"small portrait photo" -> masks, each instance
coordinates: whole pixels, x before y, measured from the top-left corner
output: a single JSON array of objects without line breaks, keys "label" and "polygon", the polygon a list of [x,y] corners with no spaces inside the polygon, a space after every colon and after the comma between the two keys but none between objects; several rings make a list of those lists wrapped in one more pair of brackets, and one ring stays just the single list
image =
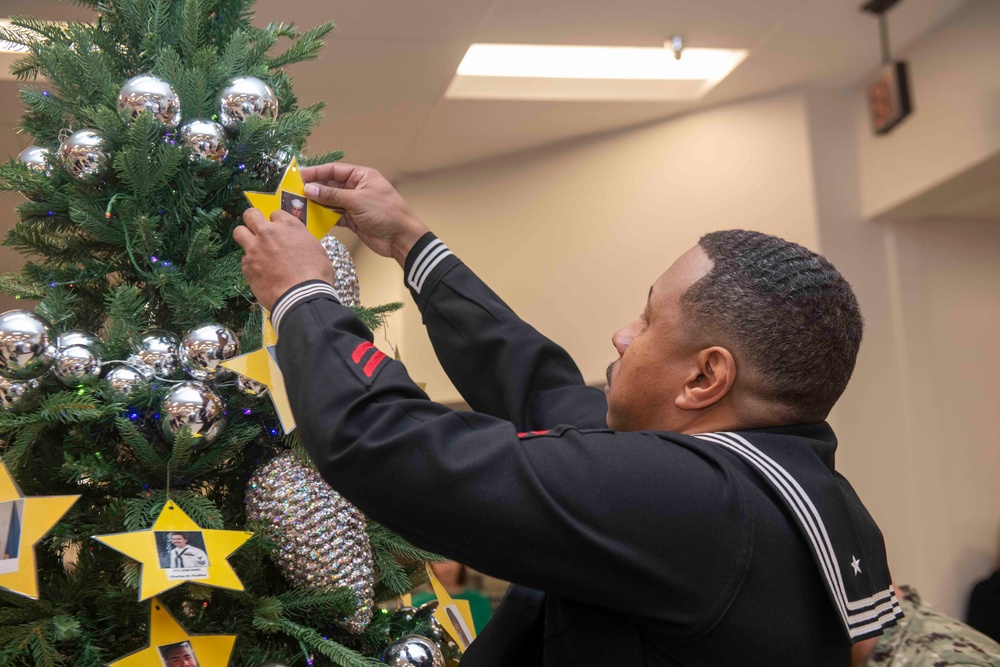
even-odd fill
[{"label": "small portrait photo", "polygon": [[304,195],[281,190],[281,209],[291,214],[305,224],[307,221],[307,201]]},{"label": "small portrait photo", "polygon": [[8,501],[0,502],[0,574],[16,572],[19,566],[19,556],[24,502],[23,498]]},{"label": "small portrait photo", "polygon": [[199,663],[192,647],[189,642],[185,641],[161,646],[157,647],[162,661],[165,667],[199,667]]},{"label": "small portrait photo", "polygon": [[210,567],[209,559],[205,549],[204,538],[201,531],[154,531],[161,569],[175,570],[186,569],[204,569]]}]

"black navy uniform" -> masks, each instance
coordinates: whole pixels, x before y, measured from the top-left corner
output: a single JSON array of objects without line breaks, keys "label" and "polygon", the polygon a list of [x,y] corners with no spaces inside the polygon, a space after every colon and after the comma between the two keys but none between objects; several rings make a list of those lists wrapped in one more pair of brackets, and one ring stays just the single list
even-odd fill
[{"label": "black navy uniform", "polygon": [[362,510],[417,545],[515,583],[491,622],[463,658],[462,666],[688,666],[845,667],[852,641],[879,634],[900,615],[886,564],[882,535],[846,481],[833,469],[836,438],[827,423],[695,436],[666,432],[615,432],[607,430],[604,392],[587,386],[567,353],[522,321],[437,239],[427,233],[406,258],[405,276],[444,368],[474,412],[455,411],[429,401],[400,365],[372,346],[370,331],[319,281],[304,282],[280,298],[271,317],[279,333],[278,356],[301,437],[324,479]]}]

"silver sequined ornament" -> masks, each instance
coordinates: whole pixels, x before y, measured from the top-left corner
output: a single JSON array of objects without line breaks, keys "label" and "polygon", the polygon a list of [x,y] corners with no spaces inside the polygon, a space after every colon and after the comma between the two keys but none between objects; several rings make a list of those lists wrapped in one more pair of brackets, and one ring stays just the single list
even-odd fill
[{"label": "silver sequined ornament", "polygon": [[273,120],[277,118],[278,112],[278,100],[273,90],[264,81],[247,75],[230,79],[219,94],[219,122],[231,133],[237,132],[240,126],[248,117],[256,115]]},{"label": "silver sequined ornament", "polygon": [[162,330],[153,330],[144,335],[135,354],[139,362],[152,368],[155,374],[161,377],[169,378],[178,370],[177,348],[180,342],[179,336],[171,332]]},{"label": "silver sequined ornament", "polygon": [[381,656],[382,662],[395,667],[445,667],[445,662],[441,652],[433,641],[420,635],[405,635],[398,640],[388,645]]},{"label": "silver sequined ornament", "polygon": [[164,434],[171,441],[183,428],[187,427],[195,438],[202,439],[206,445],[210,443],[219,435],[225,424],[224,405],[222,399],[205,384],[197,381],[187,381],[174,386],[165,396],[160,411],[161,428]]},{"label": "silver sequined ornament", "polygon": [[142,112],[147,110],[168,129],[175,129],[181,120],[180,99],[168,82],[149,74],[142,74],[131,78],[121,87],[117,100],[119,112],[128,121],[132,121]]},{"label": "silver sequined ornament", "polygon": [[59,159],[72,177],[81,182],[88,183],[96,183],[104,175],[110,163],[110,156],[107,150],[107,143],[103,136],[93,130],[85,129],[74,132],[63,140],[59,150]]},{"label": "silver sequined ornament", "polygon": [[235,383],[238,390],[245,395],[257,397],[261,397],[265,395],[267,391],[267,386],[244,376],[236,374]]},{"label": "silver sequined ornament", "polygon": [[225,130],[220,124],[209,120],[192,120],[181,126],[179,130],[179,138],[182,145],[190,162],[202,167],[206,167],[219,164],[226,159],[228,152],[228,142]]},{"label": "silver sequined ornament", "polygon": [[108,371],[104,378],[113,389],[127,399],[134,389],[146,384],[148,380],[139,370],[132,366],[127,364],[119,364]]},{"label": "silver sequined ornament", "polygon": [[350,632],[359,633],[367,626],[373,615],[374,564],[364,515],[325,483],[318,472],[299,461],[289,452],[277,457],[254,472],[247,489],[247,519],[266,522],[266,535],[276,546],[273,558],[293,587],[306,590],[325,591],[340,587],[350,588],[359,601],[359,608],[351,617],[344,619],[343,624]]},{"label": "silver sequined ornament", "polygon": [[332,234],[328,234],[321,239],[321,244],[325,250],[335,270],[335,278],[333,286],[339,297],[342,304],[349,306],[360,306],[360,300],[359,287],[356,270],[352,257],[346,247]]},{"label": "silver sequined ornament", "polygon": [[0,314],[0,376],[8,379],[23,380],[37,378],[46,372],[53,361],[56,350],[56,337],[49,323],[39,315],[27,310],[11,310]]},{"label": "silver sequined ornament", "polygon": [[30,380],[22,381],[0,378],[0,404],[4,408],[11,411],[15,411],[19,408],[25,397],[37,389],[38,385],[38,380]]},{"label": "silver sequined ornament", "polygon": [[219,364],[240,354],[240,346],[237,337],[231,330],[219,324],[210,323],[199,326],[187,333],[178,346],[178,357],[181,365],[187,373],[197,380],[208,380],[228,376],[230,372]]},{"label": "silver sequined ornament", "polygon": [[18,160],[22,163],[33,173],[40,174],[51,175],[51,168],[49,164],[48,159],[51,153],[48,149],[37,146],[30,146],[22,151],[18,156]]},{"label": "silver sequined ornament", "polygon": [[83,345],[71,345],[58,349],[52,367],[52,373],[62,384],[68,387],[76,387],[88,380],[99,376],[101,371],[101,361],[95,352],[90,348]]}]

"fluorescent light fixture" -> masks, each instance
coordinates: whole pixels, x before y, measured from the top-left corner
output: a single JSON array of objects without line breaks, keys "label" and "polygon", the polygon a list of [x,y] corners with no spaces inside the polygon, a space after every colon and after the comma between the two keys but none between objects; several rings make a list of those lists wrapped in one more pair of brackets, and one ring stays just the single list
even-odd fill
[{"label": "fluorescent light fixture", "polygon": [[473,44],[468,50],[445,96],[454,99],[587,100],[655,100],[690,101],[700,99],[747,57],[747,50],[696,48],[684,48],[680,59],[675,58],[673,51],[665,48],[496,44]]}]

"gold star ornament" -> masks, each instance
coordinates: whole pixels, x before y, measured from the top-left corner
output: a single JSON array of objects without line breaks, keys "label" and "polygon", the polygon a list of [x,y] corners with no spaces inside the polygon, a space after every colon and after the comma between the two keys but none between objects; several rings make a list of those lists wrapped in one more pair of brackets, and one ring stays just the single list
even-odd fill
[{"label": "gold star ornament", "polygon": [[294,430],[296,425],[290,406],[282,373],[277,363],[275,348],[277,341],[277,334],[271,324],[268,312],[264,310],[262,320],[262,348],[223,362],[221,365],[249,379],[266,386],[283,430],[287,434]]},{"label": "gold star ornament", "polygon": [[297,160],[293,157],[285,172],[276,192],[272,193],[258,192],[244,192],[252,206],[260,210],[267,217],[279,209],[283,210],[300,219],[315,238],[320,239],[325,236],[340,219],[341,214],[320,205],[308,199],[303,192],[305,186]]},{"label": "gold star ornament", "polygon": [[65,514],[80,497],[80,495],[24,497],[1,459],[0,462],[0,588],[34,599],[38,599],[38,583],[34,547]]},{"label": "gold star ornament", "polygon": [[111,663],[108,667],[145,667],[165,665],[172,667],[176,665],[197,665],[201,667],[227,667],[236,639],[236,635],[189,635],[179,624],[159,600],[154,598],[151,604],[150,621],[149,625],[150,641],[149,646]]},{"label": "gold star ornament", "polygon": [[253,536],[251,532],[203,529],[169,499],[152,527],[144,531],[92,536],[97,540],[141,563],[142,569],[140,578],[139,601],[144,600],[189,581],[203,585],[242,591],[244,587],[228,561],[229,556]]}]

